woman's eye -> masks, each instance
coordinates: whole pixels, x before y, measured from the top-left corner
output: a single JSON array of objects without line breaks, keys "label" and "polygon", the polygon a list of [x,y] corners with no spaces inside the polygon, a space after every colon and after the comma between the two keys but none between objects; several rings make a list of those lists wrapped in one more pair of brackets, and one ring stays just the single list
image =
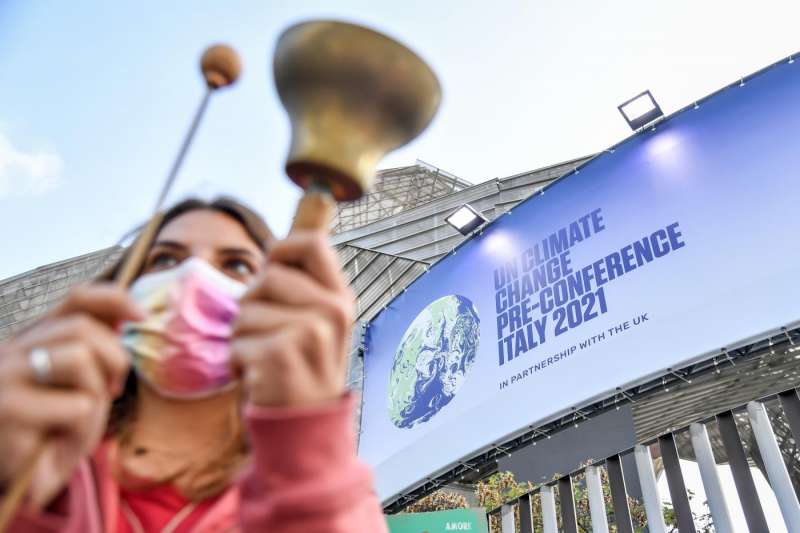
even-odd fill
[{"label": "woman's eye", "polygon": [[250,276],[254,274],[254,268],[246,261],[239,259],[231,259],[226,261],[223,266],[225,270],[239,277],[246,277]]},{"label": "woman's eye", "polygon": [[172,255],[168,254],[158,254],[150,260],[149,268],[152,269],[162,270],[171,268],[175,266],[179,263],[178,259]]}]

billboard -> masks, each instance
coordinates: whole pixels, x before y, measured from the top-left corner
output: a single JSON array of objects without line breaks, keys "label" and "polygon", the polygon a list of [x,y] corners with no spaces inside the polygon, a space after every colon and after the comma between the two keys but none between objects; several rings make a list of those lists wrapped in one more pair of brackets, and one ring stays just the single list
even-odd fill
[{"label": "billboard", "polygon": [[462,509],[417,513],[404,513],[387,516],[387,524],[390,533],[438,533],[461,532],[465,531],[477,533],[488,533],[488,527],[485,510],[480,508],[473,509]]},{"label": "billboard", "polygon": [[386,501],[424,479],[517,432],[661,373],[734,344],[796,323],[800,316],[796,285],[800,275],[800,217],[796,213],[800,191],[800,63],[782,62],[693,106],[618,145],[499,218],[416,281],[372,322],[367,331],[360,455],[375,468],[378,493]]}]

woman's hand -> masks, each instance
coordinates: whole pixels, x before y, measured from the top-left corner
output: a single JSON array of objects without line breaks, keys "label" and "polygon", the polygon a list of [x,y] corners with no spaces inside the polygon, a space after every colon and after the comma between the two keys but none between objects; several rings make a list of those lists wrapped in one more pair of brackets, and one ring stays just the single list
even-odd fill
[{"label": "woman's hand", "polygon": [[[49,443],[37,465],[31,488],[31,499],[34,506],[41,508],[51,501],[65,486],[79,461],[92,451],[104,434],[111,400],[122,390],[128,371],[128,357],[119,342],[115,327],[123,320],[142,320],[141,314],[123,290],[112,286],[100,284],[73,289],[64,302],[33,326],[0,345],[0,474],[0,484],[7,486],[16,476],[22,466],[45,437]],[[33,350],[44,350],[49,356],[49,370],[45,366],[45,375],[37,376],[30,360]]]},{"label": "woman's hand", "polygon": [[234,325],[232,348],[235,363],[243,377],[244,385],[249,401],[260,406],[307,406],[333,401],[344,393],[351,331],[355,308],[354,298],[341,273],[338,259],[329,245],[327,236],[321,232],[297,232],[274,245],[267,258],[267,264],[251,288],[242,299],[240,313]]}]

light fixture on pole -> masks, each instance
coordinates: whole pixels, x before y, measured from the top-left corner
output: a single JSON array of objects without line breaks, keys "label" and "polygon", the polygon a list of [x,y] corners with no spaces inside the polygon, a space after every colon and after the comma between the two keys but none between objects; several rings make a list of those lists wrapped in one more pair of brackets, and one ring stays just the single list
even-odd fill
[{"label": "light fixture on pole", "polygon": [[648,89],[640,94],[621,104],[618,109],[629,125],[634,131],[652,122],[663,115],[662,110]]},{"label": "light fixture on pole", "polygon": [[464,204],[448,216],[445,221],[457,230],[464,235],[468,235],[487,221],[481,214],[468,204]]}]

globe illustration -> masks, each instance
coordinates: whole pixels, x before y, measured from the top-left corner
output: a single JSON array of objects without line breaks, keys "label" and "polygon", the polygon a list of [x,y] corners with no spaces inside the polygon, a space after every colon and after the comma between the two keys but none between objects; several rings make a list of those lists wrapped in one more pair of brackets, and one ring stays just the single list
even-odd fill
[{"label": "globe illustration", "polygon": [[467,372],[475,360],[479,342],[479,327],[480,321],[476,308],[470,300],[461,295],[449,295],[435,300],[418,314],[404,334],[395,354],[388,390],[388,408],[391,421],[399,428],[410,428],[429,420],[451,401],[464,382]]}]

